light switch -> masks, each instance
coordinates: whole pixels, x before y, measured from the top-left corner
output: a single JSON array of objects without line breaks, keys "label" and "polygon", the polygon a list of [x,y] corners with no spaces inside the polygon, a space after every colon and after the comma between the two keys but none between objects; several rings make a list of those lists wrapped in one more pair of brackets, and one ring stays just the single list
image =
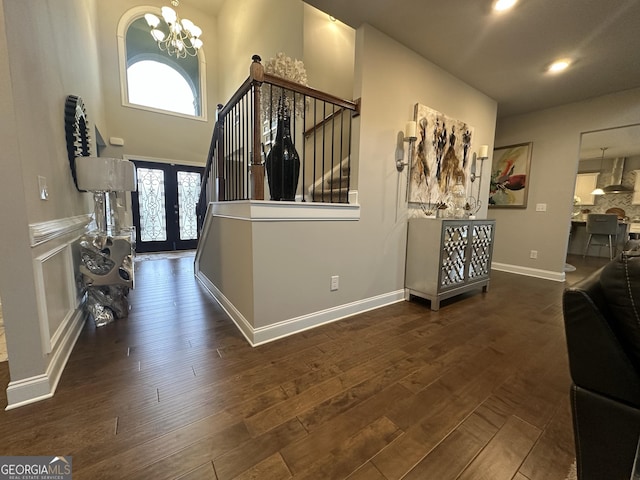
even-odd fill
[{"label": "light switch", "polygon": [[39,196],[41,200],[48,200],[48,196],[47,183],[46,177],[42,176],[38,176],[38,182]]}]

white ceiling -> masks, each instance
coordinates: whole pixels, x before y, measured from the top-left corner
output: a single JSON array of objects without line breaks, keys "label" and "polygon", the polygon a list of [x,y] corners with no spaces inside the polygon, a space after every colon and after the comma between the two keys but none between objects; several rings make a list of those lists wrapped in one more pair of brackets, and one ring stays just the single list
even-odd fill
[{"label": "white ceiling", "polygon": [[[356,29],[364,23],[368,23],[497,101],[499,118],[561,105],[640,86],[640,0],[520,0],[512,10],[501,14],[492,12],[492,0],[304,0]],[[633,129],[611,130],[583,135],[581,159],[601,156],[600,147],[608,146],[607,156],[640,155],[640,127]],[[182,0],[203,12],[216,16],[225,0]],[[575,62],[567,72],[557,75],[548,75],[544,69],[550,62],[561,57],[571,57]]]},{"label": "white ceiling", "polygon": [[[640,0],[520,0],[512,10],[498,15],[491,10],[492,0],[305,0],[310,4],[357,29],[363,23],[370,24],[460,79],[498,101],[498,117],[533,111],[640,86]],[[545,67],[556,58],[569,56],[575,59],[574,67],[560,75],[545,74]]]}]

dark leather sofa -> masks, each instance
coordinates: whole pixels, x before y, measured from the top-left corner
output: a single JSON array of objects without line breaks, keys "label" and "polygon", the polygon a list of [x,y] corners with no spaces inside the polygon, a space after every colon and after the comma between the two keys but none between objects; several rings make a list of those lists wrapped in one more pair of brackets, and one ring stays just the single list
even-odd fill
[{"label": "dark leather sofa", "polygon": [[565,290],[563,297],[563,309],[572,385],[570,391],[578,475],[578,480],[627,480],[631,477],[640,431],[640,252],[625,252],[589,277]]}]

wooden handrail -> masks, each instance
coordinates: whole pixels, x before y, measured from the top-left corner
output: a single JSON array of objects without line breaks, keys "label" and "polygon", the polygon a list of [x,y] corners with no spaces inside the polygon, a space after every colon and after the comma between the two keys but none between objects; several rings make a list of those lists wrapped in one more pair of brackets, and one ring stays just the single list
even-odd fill
[{"label": "wooden handrail", "polygon": [[[253,55],[249,75],[224,106],[218,104],[217,119],[215,124],[202,182],[201,186],[200,205],[206,200],[206,187],[213,168],[213,161],[218,161],[218,169],[217,176],[223,175],[223,161],[225,154],[222,136],[226,117],[247,94],[252,93],[252,111],[253,120],[252,124],[250,168],[252,177],[252,186],[251,199],[264,199],[264,192],[262,187],[264,178],[264,167],[262,160],[260,100],[261,94],[261,84],[266,84],[291,91],[295,93],[331,104],[339,108],[303,134],[307,137],[337,116],[349,110],[354,117],[360,114],[360,99],[354,101],[344,99],[298,83],[265,72],[259,56]],[[224,178],[216,178],[219,200],[226,200]]]},{"label": "wooden handrail", "polygon": [[337,116],[342,114],[346,110],[343,108],[339,108],[339,109],[326,116],[324,119],[309,128],[304,132],[304,137],[308,137],[317,130],[324,126],[327,123]]},{"label": "wooden handrail", "polygon": [[334,104],[340,107],[354,112],[359,113],[359,102],[344,99],[298,83],[264,72],[264,83],[268,83],[273,85],[291,90],[297,93],[313,97],[319,100]]},{"label": "wooden handrail", "polygon": [[223,108],[218,113],[219,118],[226,116],[231,110],[250,89],[252,85],[252,81],[251,77],[248,77],[232,96]]},{"label": "wooden handrail", "polygon": [[202,189],[206,183],[212,166],[213,158],[216,146],[219,136],[219,126],[217,121],[214,126],[214,131],[212,137],[205,167],[202,177],[201,188]]}]

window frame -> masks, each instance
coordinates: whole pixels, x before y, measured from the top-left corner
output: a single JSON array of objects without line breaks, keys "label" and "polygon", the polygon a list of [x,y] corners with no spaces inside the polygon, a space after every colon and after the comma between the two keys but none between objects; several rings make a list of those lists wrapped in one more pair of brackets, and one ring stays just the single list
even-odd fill
[{"label": "window frame", "polygon": [[[161,16],[160,8],[151,6],[142,6],[132,8],[123,14],[118,24],[117,34],[119,69],[121,101],[122,106],[182,118],[208,122],[207,107],[206,66],[204,47],[200,48],[197,56],[198,62],[200,90],[199,94],[200,98],[200,114],[195,116],[129,102],[127,74],[127,65],[126,32],[131,24],[146,13],[151,13]],[[172,65],[167,61],[162,62],[170,66],[183,75],[179,66]],[[159,61],[157,58],[147,58],[144,59]],[[136,56],[137,61],[142,60]]]}]

